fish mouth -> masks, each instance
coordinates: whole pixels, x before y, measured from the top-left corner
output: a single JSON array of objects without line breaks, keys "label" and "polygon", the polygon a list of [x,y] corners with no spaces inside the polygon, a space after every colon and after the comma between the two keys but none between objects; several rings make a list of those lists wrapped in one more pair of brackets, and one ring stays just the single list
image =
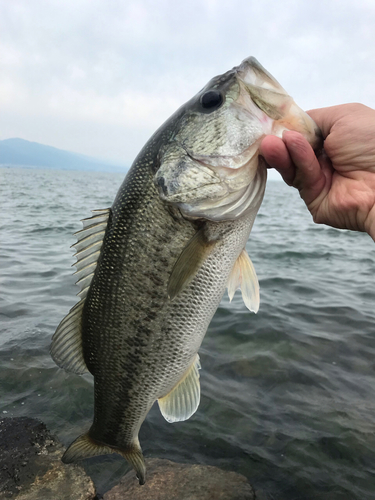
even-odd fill
[{"label": "fish mouth", "polygon": [[242,62],[236,69],[236,76],[242,88],[249,94],[251,99],[259,109],[273,121],[272,126],[271,134],[281,138],[284,130],[293,130],[301,133],[308,141],[315,151],[321,149],[323,144],[323,137],[319,128],[310,116],[305,112],[295,103],[293,99],[272,75],[253,57],[249,57]]},{"label": "fish mouth", "polygon": [[240,65],[235,68],[236,76],[242,81],[247,84],[263,88],[289,97],[289,95],[276,79],[264,68],[255,57],[251,56],[242,61]]},{"label": "fish mouth", "polygon": [[202,155],[194,153],[188,150],[184,145],[180,144],[179,145],[185,152],[186,155],[193,161],[212,170],[214,176],[216,177],[222,167],[227,175],[232,170],[238,170],[248,166],[249,162],[257,153],[260,141],[260,139],[246,148],[240,153],[236,153],[232,155]]}]

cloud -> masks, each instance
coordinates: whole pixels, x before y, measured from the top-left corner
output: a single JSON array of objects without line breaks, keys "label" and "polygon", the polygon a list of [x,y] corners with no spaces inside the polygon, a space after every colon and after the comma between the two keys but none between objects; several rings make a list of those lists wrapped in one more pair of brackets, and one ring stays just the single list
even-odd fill
[{"label": "cloud", "polygon": [[18,136],[62,148],[130,163],[152,132],[178,107],[198,91],[210,78],[231,68],[249,55],[255,55],[292,95],[301,107],[309,108],[354,101],[359,101],[375,107],[374,69],[375,51],[375,6],[371,0],[331,0],[310,2],[265,0],[261,2],[210,0],[201,1],[143,0],[132,1],[76,0],[12,0],[1,0],[0,5],[1,58],[0,105],[0,138]]}]

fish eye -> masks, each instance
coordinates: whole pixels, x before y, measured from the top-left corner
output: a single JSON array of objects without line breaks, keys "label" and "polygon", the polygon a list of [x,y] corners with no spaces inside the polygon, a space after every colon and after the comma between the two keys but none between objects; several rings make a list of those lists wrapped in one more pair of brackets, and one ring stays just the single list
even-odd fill
[{"label": "fish eye", "polygon": [[206,92],[201,96],[200,100],[201,106],[205,109],[213,111],[221,106],[224,100],[221,92],[217,90],[211,90]]}]

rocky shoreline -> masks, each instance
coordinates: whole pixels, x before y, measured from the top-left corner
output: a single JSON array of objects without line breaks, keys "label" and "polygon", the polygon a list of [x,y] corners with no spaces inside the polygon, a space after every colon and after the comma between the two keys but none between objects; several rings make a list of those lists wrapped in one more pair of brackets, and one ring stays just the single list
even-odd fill
[{"label": "rocky shoreline", "polygon": [[[43,423],[35,419],[21,417],[0,419],[0,499],[35,500],[99,500],[93,482],[81,466],[73,464],[66,465],[61,462],[61,457],[66,448],[51,434]],[[252,500],[256,499],[254,491],[245,477],[237,473],[223,470],[216,467],[193,464],[182,464],[163,459],[146,459],[147,473],[146,485],[140,487],[133,471],[126,474],[116,486],[104,494],[103,500]]]}]

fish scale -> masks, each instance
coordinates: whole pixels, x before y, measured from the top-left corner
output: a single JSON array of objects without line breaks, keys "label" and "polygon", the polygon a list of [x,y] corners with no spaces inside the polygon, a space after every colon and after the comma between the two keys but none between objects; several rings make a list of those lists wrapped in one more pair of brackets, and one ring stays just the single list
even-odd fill
[{"label": "fish scale", "polygon": [[[228,229],[229,233],[224,244],[212,254],[189,287],[171,303],[168,297],[165,285],[169,278],[175,261],[196,230],[192,222],[173,219],[160,199],[153,183],[149,184],[150,192],[144,198],[145,206],[137,204],[127,208],[126,215],[134,221],[129,225],[116,213],[121,212],[122,191],[132,190],[132,176],[128,177],[112,208],[112,219],[103,243],[103,258],[99,263],[86,300],[83,312],[84,351],[95,353],[93,358],[101,361],[96,365],[88,362],[87,366],[95,377],[95,420],[90,435],[94,440],[127,449],[137,436],[140,425],[157,397],[161,397],[168,393],[189,367],[200,345],[209,323],[218,306],[234,263],[246,243],[250,232],[248,219],[228,223],[212,224],[212,231],[219,232]],[[147,240],[139,241],[141,233],[147,233]],[[159,266],[160,254],[167,265]],[[155,271],[157,275],[157,281],[150,278]],[[137,175],[133,182],[139,182],[141,176]],[[115,289],[115,293],[108,293],[111,286]],[[171,368],[167,373],[163,368],[167,365]],[[135,252],[142,255],[135,260]],[[139,170],[143,164],[135,164]],[[100,308],[94,306],[101,301]]]},{"label": "fish scale", "polygon": [[[101,423],[93,427],[90,436],[101,442],[126,448],[132,443],[139,429],[139,421],[144,419],[155,399],[155,390],[159,391],[159,396],[164,395],[161,373],[158,367],[161,361],[174,358],[172,338],[175,334],[173,327],[161,328],[168,313],[168,299],[165,283],[168,279],[175,261],[195,231],[193,224],[183,219],[177,220],[173,218],[160,198],[152,180],[152,163],[143,160],[143,155],[136,163],[121,188],[111,209],[112,214],[103,243],[102,254],[86,300],[82,316],[84,351],[93,353],[93,357],[98,363],[87,361],[88,368],[95,377],[95,420]],[[151,150],[159,143],[156,139],[147,147]],[[181,361],[182,371],[186,371],[187,367]],[[159,358],[161,351],[165,360]],[[191,363],[191,353],[187,358]],[[108,359],[113,367],[109,368]]]},{"label": "fish scale", "polygon": [[95,212],[92,218],[84,221],[84,229],[78,233],[76,266],[81,300],[60,323],[53,338],[50,354],[59,366],[78,374],[88,371],[94,376],[94,421],[89,431],[76,439],[65,452],[63,459],[67,463],[97,455],[116,452],[124,456],[136,471],[141,485],[145,482],[146,469],[138,438],[139,429],[152,405],[157,401],[162,414],[168,422],[185,421],[197,410],[200,398],[199,371],[200,367],[198,352],[206,331],[227,286],[230,300],[239,287],[247,308],[256,313],[259,306],[259,286],[255,271],[245,247],[264,193],[267,167],[259,156],[259,143],[266,133],[281,135],[286,126],[301,131],[314,145],[318,134],[315,124],[293,101],[273,77],[253,58],[247,58],[240,66],[212,80],[195,96],[175,113],[154,135],[139,154],[124,181],[111,208]]}]

